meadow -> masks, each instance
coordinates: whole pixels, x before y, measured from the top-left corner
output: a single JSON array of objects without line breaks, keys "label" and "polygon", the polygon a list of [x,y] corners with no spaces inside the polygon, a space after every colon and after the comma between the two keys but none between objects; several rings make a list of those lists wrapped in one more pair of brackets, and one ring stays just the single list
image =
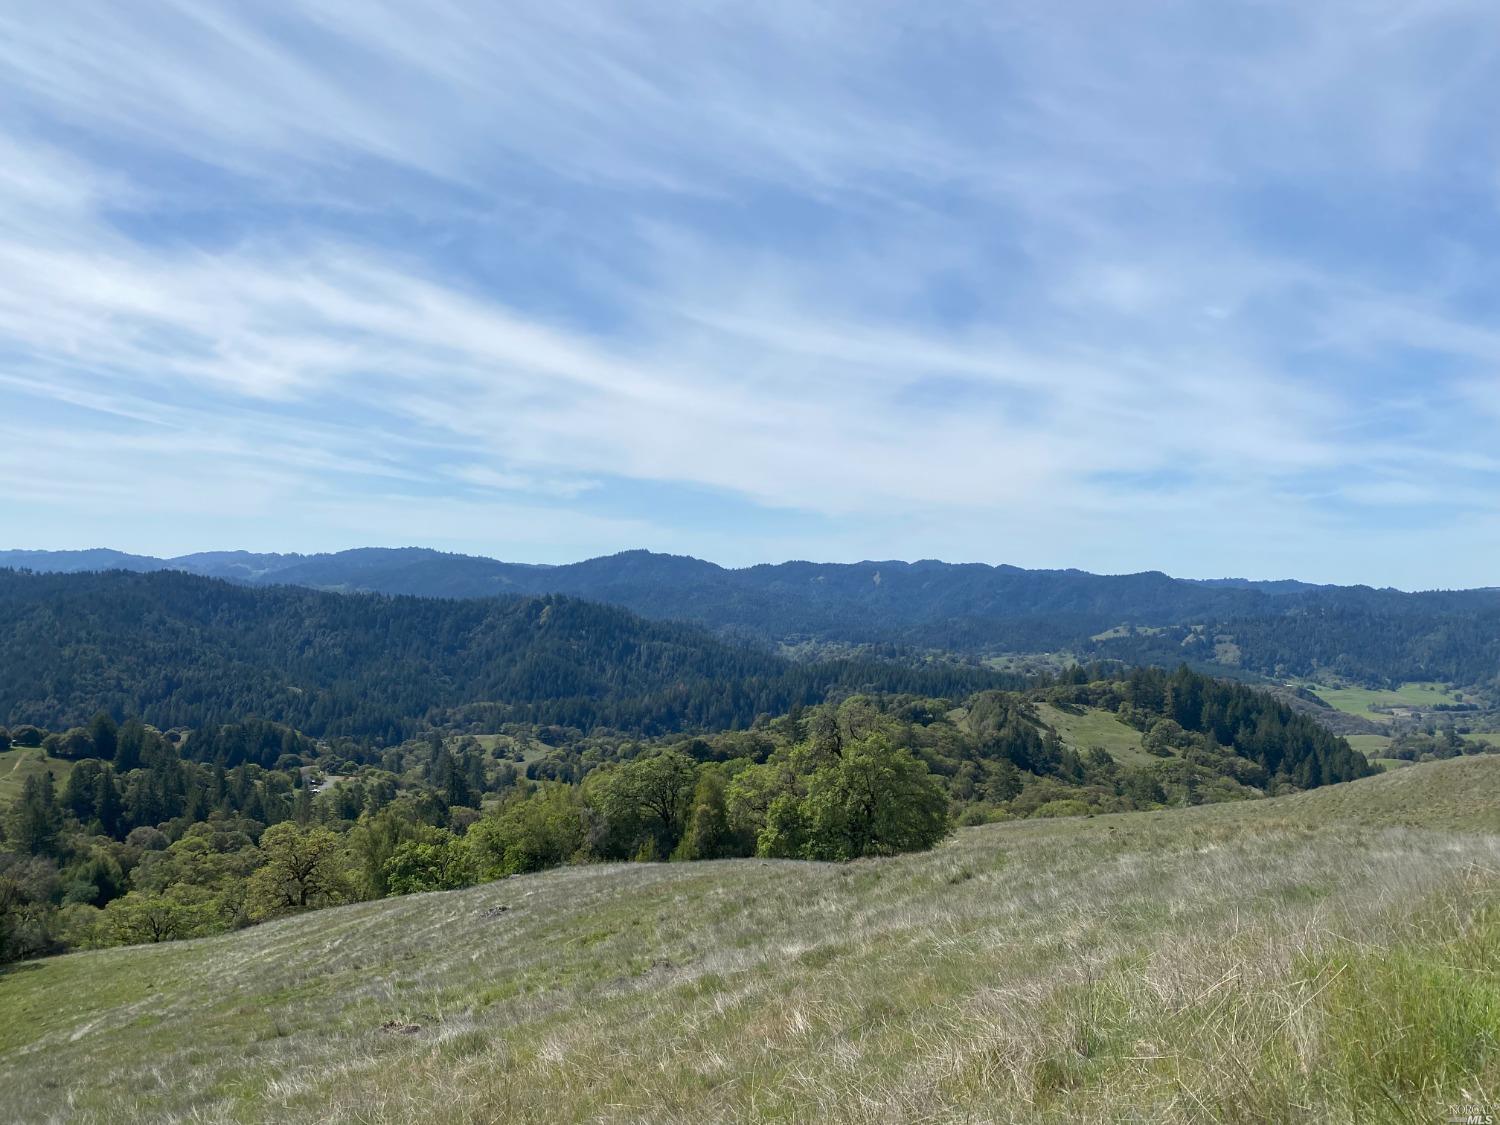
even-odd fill
[{"label": "meadow", "polygon": [[1335,709],[1378,722],[1390,722],[1393,717],[1376,710],[1376,708],[1406,707],[1421,710],[1429,709],[1438,704],[1452,704],[1460,702],[1447,685],[1435,682],[1405,682],[1396,689],[1374,689],[1361,686],[1332,686],[1309,682],[1299,685],[1312,691]]},{"label": "meadow", "polygon": [[1352,748],[1362,753],[1372,761],[1392,761],[1396,760],[1386,758],[1386,752],[1394,741],[1390,736],[1378,734],[1356,734],[1344,736]]},{"label": "meadow", "polygon": [[1065,710],[1042,702],[1036,710],[1044,722],[1056,729],[1064,742],[1077,751],[1083,752],[1096,747],[1104,749],[1120,764],[1133,767],[1154,764],[1158,759],[1142,749],[1142,732],[1122,721],[1112,712],[1094,708]]},{"label": "meadow", "polygon": [[49,757],[41,748],[23,748],[17,747],[0,753],[0,805],[4,805],[20,795],[28,777],[39,777],[48,772],[52,773],[60,791],[73,765],[71,761]]},{"label": "meadow", "polygon": [[1476,757],[1432,763],[1279,799],[1068,820],[1021,821],[964,830],[932,852],[839,865],[754,860],[572,867],[457,891],[356,904],[197,941],[96,951],[18,965],[0,975],[0,1083],[15,1121],[537,1122],[1442,1121],[1449,1104],[1500,1100],[1500,758]]}]

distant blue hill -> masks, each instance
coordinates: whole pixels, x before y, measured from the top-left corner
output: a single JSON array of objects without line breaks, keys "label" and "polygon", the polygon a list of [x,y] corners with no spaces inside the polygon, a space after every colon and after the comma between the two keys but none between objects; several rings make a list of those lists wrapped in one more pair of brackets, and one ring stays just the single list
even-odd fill
[{"label": "distant blue hill", "polygon": [[[1500,670],[1444,653],[1449,633],[1459,645],[1475,616],[1500,611],[1500,590],[1413,592],[1238,578],[1187,581],[1154,571],[1125,575],[1097,575],[1078,570],[1029,570],[1007,565],[888,560],[841,564],[794,561],[732,569],[694,558],[635,550],[564,565],[529,565],[413,547],[357,549],[330,554],[207,552],[162,559],[109,550],[0,552],[0,566],[47,572],[180,570],[250,585],[291,585],[338,592],[369,592],[448,598],[564,594],[623,607],[649,618],[693,622],[729,635],[768,642],[889,644],[972,653],[1056,651],[1145,662],[1235,663],[1250,671],[1293,674],[1323,668],[1374,681],[1386,677],[1451,678],[1460,670],[1488,679]],[[1231,634],[1240,651],[1231,658],[1213,639]]]}]

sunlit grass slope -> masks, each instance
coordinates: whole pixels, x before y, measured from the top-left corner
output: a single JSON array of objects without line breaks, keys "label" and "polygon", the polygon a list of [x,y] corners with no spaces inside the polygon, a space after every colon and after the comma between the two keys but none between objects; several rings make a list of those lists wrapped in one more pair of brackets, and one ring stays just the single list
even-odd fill
[{"label": "sunlit grass slope", "polygon": [[25,781],[32,776],[40,777],[50,771],[60,792],[73,765],[71,761],[51,758],[40,748],[18,748],[0,752],[0,806],[6,805],[23,792]]},{"label": "sunlit grass slope", "polygon": [[1100,709],[1063,710],[1049,704],[1039,704],[1036,709],[1044,722],[1053,727],[1070,747],[1079,752],[1085,752],[1096,747],[1106,750],[1117,762],[1130,767],[1154,765],[1160,760],[1142,749],[1142,732],[1121,721],[1113,712]]},{"label": "sunlit grass slope", "polygon": [[1353,685],[1334,687],[1313,683],[1301,685],[1311,690],[1335,709],[1376,721],[1390,721],[1390,716],[1376,711],[1375,708],[1406,707],[1429,709],[1440,704],[1454,704],[1458,699],[1447,685],[1435,682],[1405,682],[1395,689],[1382,690]]},{"label": "sunlit grass slope", "polygon": [[0,1081],[6,1118],[24,1121],[664,1122],[777,1121],[1437,1121],[1452,1102],[1500,1101],[1500,758],[1472,758],[1425,765],[1288,798],[1187,810],[970,828],[933,853],[840,866],[755,861],[573,868],[455,892],[356,905],[197,942],[69,955],[0,974]]}]

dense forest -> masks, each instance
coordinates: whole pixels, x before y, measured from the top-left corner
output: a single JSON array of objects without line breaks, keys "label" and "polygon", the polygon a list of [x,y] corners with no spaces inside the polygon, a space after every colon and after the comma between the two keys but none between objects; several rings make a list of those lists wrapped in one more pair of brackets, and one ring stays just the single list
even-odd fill
[{"label": "dense forest", "polygon": [[623,610],[556,596],[456,600],[334,594],[293,587],[253,589],[176,572],[45,574],[0,571],[0,721],[58,727],[77,725],[99,711],[141,718],[160,728],[210,726],[252,717],[279,721],[315,737],[345,736],[388,746],[459,715],[488,722],[523,721],[654,734],[677,730],[746,727],[759,716],[817,703],[834,691],[876,691],[955,695],[987,687],[1016,686],[1016,678],[953,662],[912,663],[870,658],[798,664],[749,645],[727,643],[688,625],[644,621]]},{"label": "dense forest", "polygon": [[1402,682],[1433,680],[1465,685],[1495,685],[1500,672],[1500,611],[1488,610],[1468,613],[1406,614],[1352,609],[1299,612],[1272,617],[1230,619],[1208,628],[1179,627],[1135,632],[1090,644],[1089,652],[1135,664],[1167,664],[1187,658],[1204,665],[1213,664],[1219,643],[1232,645],[1232,666],[1273,677],[1330,675],[1373,686],[1396,687]]},{"label": "dense forest", "polygon": [[[1293,582],[1187,581],[1154,572],[1119,576],[943,562],[786,563],[729,570],[701,560],[635,551],[561,566],[530,566],[416,548],[352,550],[324,556],[212,552],[165,560],[108,551],[0,553],[0,564],[56,571],[177,569],[254,585],[295,585],[334,591],[463,598],[499,595],[566,595],[623,607],[651,619],[695,623],[726,637],[766,644],[886,645],[970,655],[1043,651],[1173,666],[1184,657],[1203,667],[1219,664],[1267,675],[1332,673],[1374,685],[1418,678],[1487,685],[1500,671],[1500,591],[1493,589],[1416,593]],[[1211,641],[1220,635],[1234,638],[1226,650]],[[1119,636],[1118,626],[1136,626],[1135,635]]]},{"label": "dense forest", "polygon": [[[1193,673],[1077,667],[1023,691],[986,690],[949,699],[909,693],[857,695],[759,720],[747,729],[641,740],[616,732],[512,722],[485,736],[450,725],[381,749],[352,740],[316,741],[284,724],[253,720],[163,732],[133,717],[121,723],[102,711],[81,727],[48,731],[29,725],[0,732],[0,750],[47,756],[0,819],[0,959],[61,949],[196,936],[339,902],[455,886],[571,863],[750,856],[842,860],[931,847],[957,823],[1101,813],[1251,798],[1357,778],[1372,770],[1347,743],[1271,696]],[[1138,732],[1145,762],[1122,762],[1100,747],[1068,744],[1042,717],[1042,709],[1104,711]]]}]

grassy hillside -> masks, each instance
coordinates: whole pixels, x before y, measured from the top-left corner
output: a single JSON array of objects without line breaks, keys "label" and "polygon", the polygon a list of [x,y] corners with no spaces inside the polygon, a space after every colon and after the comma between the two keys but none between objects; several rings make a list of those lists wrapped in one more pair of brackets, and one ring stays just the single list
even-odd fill
[{"label": "grassy hillside", "polygon": [[1065,711],[1049,704],[1039,704],[1037,710],[1043,721],[1055,730],[1067,745],[1078,752],[1085,752],[1096,747],[1105,749],[1115,761],[1127,766],[1152,765],[1159,760],[1142,749],[1142,732],[1121,721],[1114,712],[1093,708]]},{"label": "grassy hillside", "polygon": [[1380,690],[1353,685],[1333,687],[1314,683],[1306,683],[1302,685],[1313,692],[1335,709],[1373,721],[1389,723],[1393,720],[1389,710],[1395,708],[1432,709],[1435,705],[1456,703],[1457,699],[1446,685],[1434,682],[1407,682],[1394,689]]},{"label": "grassy hillside", "polygon": [[87,953],[22,965],[0,975],[0,1079],[12,1118],[27,1121],[742,1121],[1157,1120],[1164,1121],[1443,1120],[1448,1103],[1500,1099],[1500,836],[1500,758],[1470,758],[1430,764],[1286,798],[1194,809],[971,828],[932,853],[840,866],[757,861],[571,868],[455,892],[360,904],[201,941]]},{"label": "grassy hillside", "polygon": [[59,786],[64,783],[73,765],[71,761],[49,757],[41,748],[23,748],[17,747],[0,753],[0,808],[21,794],[27,778],[51,772]]},{"label": "grassy hillside", "polygon": [[1373,759],[1382,757],[1391,744],[1392,740],[1389,736],[1376,734],[1355,734],[1344,736],[1352,748],[1364,754],[1369,758]]}]

